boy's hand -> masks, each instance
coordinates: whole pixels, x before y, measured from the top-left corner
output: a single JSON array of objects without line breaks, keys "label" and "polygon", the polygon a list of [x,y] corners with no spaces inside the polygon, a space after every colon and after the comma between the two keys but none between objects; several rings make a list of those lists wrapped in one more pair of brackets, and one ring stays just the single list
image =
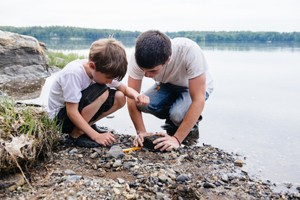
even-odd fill
[{"label": "boy's hand", "polygon": [[141,94],[137,96],[135,100],[137,105],[140,106],[147,106],[150,102],[150,101],[149,97],[143,94]]},{"label": "boy's hand", "polygon": [[155,133],[147,132],[140,132],[135,138],[133,142],[134,146],[141,146],[141,147],[143,146],[144,138],[145,137],[153,135]]},{"label": "boy's hand", "polygon": [[111,145],[115,142],[116,142],[115,136],[112,133],[108,132],[106,133],[96,134],[98,135],[94,138],[94,142],[95,141],[103,146],[107,146]]}]

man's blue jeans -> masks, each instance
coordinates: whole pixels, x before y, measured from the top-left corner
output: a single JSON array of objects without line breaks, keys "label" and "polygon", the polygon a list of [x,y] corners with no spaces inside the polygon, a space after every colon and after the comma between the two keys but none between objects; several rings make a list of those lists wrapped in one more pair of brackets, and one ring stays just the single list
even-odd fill
[{"label": "man's blue jeans", "polygon": [[[152,114],[157,117],[161,119],[166,119],[171,121],[175,126],[179,126],[181,123],[192,101],[187,87],[178,86],[168,83],[160,83],[159,85],[155,84],[144,93],[145,95],[149,96],[150,100],[150,104],[146,107],[138,107],[139,110],[143,112]],[[209,95],[206,91],[206,99],[208,99]]]}]

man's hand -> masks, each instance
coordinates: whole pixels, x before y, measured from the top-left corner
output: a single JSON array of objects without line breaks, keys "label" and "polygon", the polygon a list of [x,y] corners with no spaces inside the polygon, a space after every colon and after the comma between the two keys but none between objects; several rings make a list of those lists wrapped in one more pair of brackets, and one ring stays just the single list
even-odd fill
[{"label": "man's hand", "polygon": [[98,135],[94,138],[92,139],[101,145],[103,146],[107,146],[111,145],[116,142],[115,136],[112,133],[108,132],[106,133],[96,134]]},{"label": "man's hand", "polygon": [[180,144],[178,140],[175,137],[171,136],[170,136],[166,133],[159,132],[161,133],[156,133],[156,135],[163,136],[153,141],[154,144],[156,144],[155,149],[160,149],[160,151],[171,151],[171,150],[179,148]]},{"label": "man's hand", "polygon": [[141,147],[143,146],[144,138],[145,137],[153,135],[155,133],[149,132],[139,132],[139,133],[135,138],[133,142],[134,146],[141,146]]},{"label": "man's hand", "polygon": [[135,100],[137,105],[140,106],[149,106],[147,105],[151,102],[150,101],[149,97],[143,94],[141,94],[137,96]]}]

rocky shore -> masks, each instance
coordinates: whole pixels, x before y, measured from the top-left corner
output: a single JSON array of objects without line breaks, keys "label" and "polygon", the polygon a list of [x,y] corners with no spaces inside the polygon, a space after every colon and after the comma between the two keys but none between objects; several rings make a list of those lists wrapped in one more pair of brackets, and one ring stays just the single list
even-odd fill
[{"label": "rocky shore", "polygon": [[63,142],[56,150],[52,159],[38,163],[33,169],[28,169],[26,176],[31,185],[27,184],[20,174],[14,174],[12,178],[2,177],[0,188],[6,184],[8,188],[0,190],[0,199],[165,199],[278,199],[300,199],[300,186],[295,193],[275,193],[272,189],[273,184],[269,182],[264,182],[256,178],[250,177],[241,167],[244,161],[236,155],[230,154],[209,145],[197,146],[184,146],[177,150],[170,152],[152,152],[145,148],[124,153],[123,150],[132,147],[132,136],[118,134],[118,142],[114,146],[90,149],[71,146],[67,145]]}]

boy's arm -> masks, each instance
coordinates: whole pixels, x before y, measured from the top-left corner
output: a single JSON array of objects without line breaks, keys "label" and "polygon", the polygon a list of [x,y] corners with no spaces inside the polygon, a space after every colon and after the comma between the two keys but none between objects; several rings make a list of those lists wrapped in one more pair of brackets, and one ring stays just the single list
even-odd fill
[{"label": "boy's arm", "polygon": [[143,94],[138,93],[136,90],[132,88],[125,85],[126,84],[121,83],[119,87],[117,89],[124,93],[124,95],[131,99],[133,99],[138,106],[147,106],[149,103],[149,97]]},{"label": "boy's arm", "polygon": [[126,86],[125,84],[121,83],[119,87],[117,89],[120,91],[124,93],[124,95],[132,99],[136,99],[139,94],[137,91],[131,88]]}]

